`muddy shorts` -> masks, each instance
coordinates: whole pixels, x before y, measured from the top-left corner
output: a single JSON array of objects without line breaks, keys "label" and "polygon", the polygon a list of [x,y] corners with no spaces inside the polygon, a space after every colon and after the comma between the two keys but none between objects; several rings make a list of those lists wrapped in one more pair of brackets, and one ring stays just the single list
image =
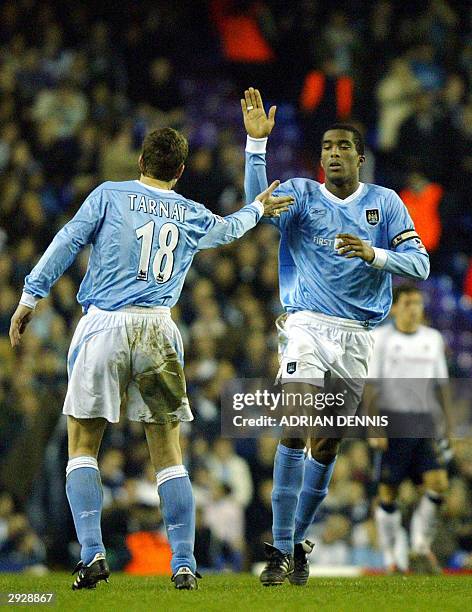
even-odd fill
[{"label": "muddy shorts", "polygon": [[119,421],[122,407],[129,420],[163,424],[174,421],[192,421],[193,417],[189,406],[183,369],[183,345],[180,333],[171,317],[169,308],[163,307],[150,308],[127,307],[118,311],[105,311],[92,306],[80,321],[74,334],[68,355],[68,374],[69,382],[63,410],[64,414],[80,418],[91,418],[102,417],[114,423]]}]

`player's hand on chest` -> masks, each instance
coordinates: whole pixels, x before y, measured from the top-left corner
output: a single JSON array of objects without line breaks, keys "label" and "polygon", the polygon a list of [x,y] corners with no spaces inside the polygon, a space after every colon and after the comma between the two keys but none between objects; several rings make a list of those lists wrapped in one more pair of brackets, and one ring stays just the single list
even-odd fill
[{"label": "player's hand on chest", "polygon": [[337,234],[346,233],[355,235],[372,246],[382,246],[382,228],[383,222],[379,212],[370,214],[364,209],[347,210],[337,206],[327,207],[316,203],[306,208],[305,214],[300,217],[300,230],[305,239],[321,243],[325,240],[334,241]]}]

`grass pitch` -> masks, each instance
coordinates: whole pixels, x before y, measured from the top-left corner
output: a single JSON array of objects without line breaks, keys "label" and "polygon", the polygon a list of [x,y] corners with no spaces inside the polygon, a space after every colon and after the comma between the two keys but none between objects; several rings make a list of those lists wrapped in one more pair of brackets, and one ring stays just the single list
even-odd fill
[{"label": "grass pitch", "polygon": [[[284,612],[312,611],[329,612],[397,612],[412,611],[445,612],[471,609],[472,593],[472,576],[406,577],[311,578],[306,587],[294,587],[287,583],[280,587],[262,587],[256,577],[245,574],[209,576],[200,581],[200,589],[196,591],[176,591],[169,578],[151,577],[138,577],[121,574],[112,574],[109,584],[101,583],[96,590],[72,592],[71,587],[72,577],[64,573],[53,573],[43,577],[37,577],[25,575],[0,574],[0,591],[20,593],[35,592],[55,592],[55,605],[22,605],[23,609],[55,609],[76,612],[132,612],[136,611],[171,612],[245,611]],[[6,610],[20,606],[0,606]]]}]

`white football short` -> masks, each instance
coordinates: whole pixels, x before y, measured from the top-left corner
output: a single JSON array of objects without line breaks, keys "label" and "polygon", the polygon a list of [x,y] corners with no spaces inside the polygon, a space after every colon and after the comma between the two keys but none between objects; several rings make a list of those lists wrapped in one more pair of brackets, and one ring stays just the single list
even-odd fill
[{"label": "white football short", "polygon": [[279,336],[279,355],[280,367],[277,379],[281,384],[300,380],[323,387],[326,373],[332,377],[346,380],[365,379],[368,371],[368,364],[372,353],[374,342],[373,336],[360,322],[307,311],[300,311],[293,313],[285,314],[278,318],[277,325]]},{"label": "white football short", "polygon": [[129,307],[116,311],[105,311],[91,306],[76,328],[68,354],[68,372],[69,382],[63,410],[64,414],[80,418],[91,418],[102,417],[113,423],[118,422],[122,408],[130,420],[164,424],[168,422],[193,420],[187,396],[183,365],[183,345],[180,333],[171,317],[169,308],[163,307],[150,308]]}]

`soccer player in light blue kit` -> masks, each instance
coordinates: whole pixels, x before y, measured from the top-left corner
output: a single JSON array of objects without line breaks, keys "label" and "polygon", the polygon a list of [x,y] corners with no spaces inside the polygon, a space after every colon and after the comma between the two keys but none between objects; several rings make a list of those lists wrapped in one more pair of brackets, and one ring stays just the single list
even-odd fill
[{"label": "soccer player in light blue kit", "polygon": [[[415,279],[426,279],[429,273],[429,259],[405,206],[394,191],[372,184],[363,184],[359,179],[360,168],[365,159],[362,136],[353,126],[336,123],[325,131],[321,145],[321,164],[327,177],[324,185],[309,179],[295,178],[282,184],[275,193],[294,196],[295,201],[288,213],[274,221],[280,232],[279,266],[280,298],[287,315],[279,324],[281,360],[279,378],[283,384],[294,385],[294,380],[321,387],[326,374],[335,379],[352,380],[353,386],[366,376],[373,343],[370,331],[388,315],[392,299],[392,273]],[[304,454],[305,439],[287,437],[280,441],[275,458],[272,500],[273,516],[273,545],[265,544],[268,562],[260,577],[263,585],[279,585],[288,577],[292,584],[305,585],[309,576],[308,555],[314,547],[305,537],[317,510],[327,493],[341,439],[318,436],[310,439],[308,456]],[[255,194],[267,186],[265,153],[267,139],[274,125],[276,107],[272,107],[266,116],[259,91],[250,87],[241,103],[247,135],[245,188],[247,201],[252,201]],[[355,401],[359,401],[362,388],[355,392]]]},{"label": "soccer player in light blue kit", "polygon": [[222,219],[203,206],[176,193],[173,188],[183,171],[188,152],[187,140],[174,129],[165,128],[149,133],[144,141],[139,163],[141,175],[139,180],[103,183],[90,194],[72,220],[63,227],[26,279],[20,303],[12,318],[10,332],[12,347],[18,344],[38,300],[47,296],[51,288],[85,245],[91,244],[90,262],[77,296],[85,312],[74,334],[68,356],[69,383],[63,411],[68,417],[69,460],[66,473],[66,489],[81,549],[81,556],[73,589],[91,588],[109,576],[101,533],[102,490],[97,457],[107,422],[119,422],[121,401],[126,405],[128,418],[143,422],[156,478],[162,513],[172,551],[172,579],[178,589],[197,589],[196,561],[193,554],[195,526],[193,494],[187,471],[183,465],[179,442],[179,422],[193,420],[187,397],[183,367],[183,348],[181,336],[169,312],[180,296],[186,274],[197,251],[231,242],[256,225],[262,215],[278,215],[288,209],[290,197],[271,198],[277,181],[241,210]]}]

